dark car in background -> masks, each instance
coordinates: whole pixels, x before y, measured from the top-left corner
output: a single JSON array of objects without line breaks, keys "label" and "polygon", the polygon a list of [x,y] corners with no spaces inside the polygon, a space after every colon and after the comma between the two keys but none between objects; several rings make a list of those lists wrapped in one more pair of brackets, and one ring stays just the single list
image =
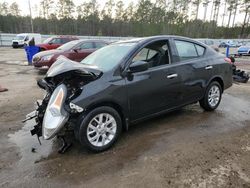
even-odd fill
[{"label": "dark car in background", "polygon": [[219,106],[223,91],[232,85],[232,65],[225,61],[225,56],[218,53],[208,46],[192,39],[176,36],[155,36],[114,43],[104,47],[96,51],[84,59],[80,64],[63,57],[59,58],[52,66],[44,79],[38,81],[39,86],[48,92],[32,117],[37,117],[37,123],[31,131],[32,135],[43,136],[44,139],[51,139],[58,135],[63,136],[69,128],[74,132],[75,136],[81,144],[96,152],[104,151],[113,145],[118,138],[122,130],[127,129],[131,125],[138,122],[182,107],[189,104],[200,102],[201,107],[208,111],[213,111]]},{"label": "dark car in background", "polygon": [[38,68],[47,69],[53,64],[60,55],[62,55],[66,57],[71,60],[79,62],[96,50],[109,44],[106,42],[102,40],[86,40],[82,39],[84,40],[75,40],[67,43],[63,45],[56,49],[52,50],[44,51],[40,52],[33,56],[32,62],[34,66],[34,67]]},{"label": "dark car in background", "polygon": [[53,37],[46,39],[43,43],[39,44],[35,44],[40,48],[40,51],[51,50],[51,49],[55,49],[68,42],[75,40],[79,40],[79,38],[75,36],[55,36],[57,37]]}]

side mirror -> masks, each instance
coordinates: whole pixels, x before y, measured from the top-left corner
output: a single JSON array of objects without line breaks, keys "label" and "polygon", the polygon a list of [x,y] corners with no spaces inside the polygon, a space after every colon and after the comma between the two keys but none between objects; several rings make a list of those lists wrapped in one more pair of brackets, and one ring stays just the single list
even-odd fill
[{"label": "side mirror", "polygon": [[148,70],[149,66],[148,68],[148,62],[142,61],[137,61],[133,63],[129,66],[129,72],[131,73],[140,72]]},{"label": "side mirror", "polygon": [[51,45],[54,43],[50,42],[47,44]]}]

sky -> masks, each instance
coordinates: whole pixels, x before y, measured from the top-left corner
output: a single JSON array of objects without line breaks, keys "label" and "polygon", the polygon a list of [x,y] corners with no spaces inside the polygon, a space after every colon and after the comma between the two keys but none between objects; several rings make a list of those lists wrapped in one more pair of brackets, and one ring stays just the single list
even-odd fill
[{"label": "sky", "polygon": [[[0,0],[0,2],[6,1],[7,2],[10,4],[14,2],[18,3],[20,8],[21,12],[22,15],[26,15],[29,14],[29,6],[28,2],[29,0]],[[39,4],[41,0],[30,0],[32,10],[32,16],[38,16],[38,11],[36,11],[36,8]],[[224,6],[223,1],[220,7],[219,18],[218,24],[221,25],[222,25],[222,15],[224,10]],[[236,18],[236,23],[242,23],[244,19],[244,14],[239,12],[238,11]],[[201,3],[199,11],[198,16],[199,19],[203,19],[204,15],[204,8],[202,4]],[[207,10],[207,19],[210,19],[210,17],[212,10],[212,3],[210,3],[210,5]],[[139,1],[137,0],[125,0],[123,1],[126,7],[130,2],[134,2],[135,3]],[[73,0],[75,4],[75,5],[79,5],[83,3],[85,1],[83,0]],[[107,0],[97,0],[97,2],[101,5],[101,9],[102,8]],[[228,20],[228,15],[226,15],[224,21],[224,25],[227,24]],[[155,2],[157,0],[152,0],[152,2]],[[233,18],[232,17],[231,21],[232,23]],[[119,0],[115,0],[116,2]],[[233,23],[229,24],[231,25]],[[84,0],[86,1],[88,0]]]}]

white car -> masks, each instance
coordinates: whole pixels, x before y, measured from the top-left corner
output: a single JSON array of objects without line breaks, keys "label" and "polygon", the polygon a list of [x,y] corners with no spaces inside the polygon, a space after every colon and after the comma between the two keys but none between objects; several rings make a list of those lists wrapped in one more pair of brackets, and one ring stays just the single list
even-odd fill
[{"label": "white car", "polygon": [[42,42],[42,39],[41,34],[35,33],[20,33],[22,34],[17,34],[15,38],[12,41],[12,47],[15,48],[26,46],[27,46],[29,42],[33,37],[34,39],[36,44],[38,44]]}]

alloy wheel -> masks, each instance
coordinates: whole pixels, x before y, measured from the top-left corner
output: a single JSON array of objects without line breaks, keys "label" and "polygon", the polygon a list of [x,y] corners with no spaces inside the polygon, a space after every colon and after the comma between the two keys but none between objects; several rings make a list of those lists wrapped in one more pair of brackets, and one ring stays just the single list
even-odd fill
[{"label": "alloy wheel", "polygon": [[111,114],[105,113],[101,113],[92,118],[88,125],[87,130],[87,138],[90,143],[94,146],[98,147],[102,147],[108,145],[114,138],[116,134],[117,130],[117,123],[115,119]]},{"label": "alloy wheel", "polygon": [[210,89],[208,93],[208,102],[211,107],[215,107],[219,102],[220,101],[221,93],[219,87],[217,85],[213,85]]}]

